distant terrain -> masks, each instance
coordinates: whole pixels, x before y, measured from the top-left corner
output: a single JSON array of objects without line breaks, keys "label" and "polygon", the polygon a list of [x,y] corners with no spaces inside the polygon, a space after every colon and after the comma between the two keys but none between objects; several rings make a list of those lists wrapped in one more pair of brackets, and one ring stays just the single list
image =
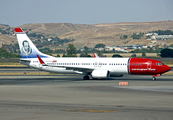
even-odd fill
[{"label": "distant terrain", "polygon": [[[108,46],[121,45],[132,45],[136,44],[141,45],[149,45],[151,41],[150,40],[146,40],[145,36],[141,37],[141,39],[132,39],[131,36],[134,33],[140,33],[138,32],[146,33],[150,31],[161,30],[165,30],[170,29],[168,30],[173,30],[173,21],[160,21],[156,22],[137,22],[119,23],[99,24],[90,25],[82,24],[61,23],[43,23],[27,24],[19,26],[20,27],[26,31],[33,32],[41,33],[48,37],[54,37],[56,36],[62,39],[66,38],[69,39],[76,39],[70,43],[72,43],[76,46],[81,48],[85,46],[92,47],[92,45],[94,46],[99,43],[102,43]],[[13,44],[17,42],[16,36],[14,34],[14,29],[13,27],[0,25],[0,28],[10,28],[12,33],[8,34],[1,34],[0,32],[0,48],[2,43],[5,44]],[[120,36],[124,36],[122,35],[126,35],[129,37],[126,39],[120,39]],[[173,39],[172,41],[171,39],[167,41],[167,44],[173,44]],[[159,44],[162,44],[163,41],[159,41]]]}]

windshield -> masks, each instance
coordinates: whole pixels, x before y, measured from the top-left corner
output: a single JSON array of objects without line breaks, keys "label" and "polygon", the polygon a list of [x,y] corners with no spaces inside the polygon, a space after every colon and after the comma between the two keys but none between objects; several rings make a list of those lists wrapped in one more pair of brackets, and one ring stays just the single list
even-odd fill
[{"label": "windshield", "polygon": [[164,65],[164,63],[156,63],[156,65]]}]

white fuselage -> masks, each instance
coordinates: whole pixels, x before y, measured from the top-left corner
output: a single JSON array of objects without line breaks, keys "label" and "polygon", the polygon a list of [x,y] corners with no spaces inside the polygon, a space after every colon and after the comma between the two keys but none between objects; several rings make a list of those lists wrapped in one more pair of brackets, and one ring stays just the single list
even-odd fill
[{"label": "white fuselage", "polygon": [[[30,59],[31,61],[29,65],[28,66],[41,70],[58,73],[71,74],[77,73],[78,74],[86,74],[82,72],[80,72],[77,70],[75,70],[75,68],[90,69],[103,69],[110,71],[111,76],[112,75],[115,75],[128,74],[128,62],[129,58],[70,58],[64,57],[66,58],[43,58],[43,60],[47,66],[42,66],[37,58]],[[73,70],[69,69],[68,70],[68,66],[70,68],[74,68]]]}]

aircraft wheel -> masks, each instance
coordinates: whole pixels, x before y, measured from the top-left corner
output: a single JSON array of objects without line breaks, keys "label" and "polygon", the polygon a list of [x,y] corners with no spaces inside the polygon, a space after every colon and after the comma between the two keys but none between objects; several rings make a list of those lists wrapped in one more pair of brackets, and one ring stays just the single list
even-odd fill
[{"label": "aircraft wheel", "polygon": [[89,76],[84,76],[83,79],[85,80],[89,80]]},{"label": "aircraft wheel", "polygon": [[154,76],[152,79],[153,81],[157,79],[155,78]]}]

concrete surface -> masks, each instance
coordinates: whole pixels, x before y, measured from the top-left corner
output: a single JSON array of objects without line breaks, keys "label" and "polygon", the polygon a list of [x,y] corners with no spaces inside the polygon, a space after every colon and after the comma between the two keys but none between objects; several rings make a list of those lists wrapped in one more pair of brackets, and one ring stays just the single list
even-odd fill
[{"label": "concrete surface", "polygon": [[[158,77],[156,81],[152,81],[150,76],[129,76],[129,75],[119,78],[112,78],[105,80],[82,80],[82,76],[76,75],[66,75],[64,76],[61,75],[57,76],[0,76],[0,120],[57,120],[61,119],[68,120],[86,120],[90,119],[95,120],[103,120],[107,119],[112,120],[161,120],[173,120],[173,103],[172,105],[173,97],[173,81],[172,76],[164,76]],[[119,81],[125,81],[129,82],[129,86],[119,86]]]}]

